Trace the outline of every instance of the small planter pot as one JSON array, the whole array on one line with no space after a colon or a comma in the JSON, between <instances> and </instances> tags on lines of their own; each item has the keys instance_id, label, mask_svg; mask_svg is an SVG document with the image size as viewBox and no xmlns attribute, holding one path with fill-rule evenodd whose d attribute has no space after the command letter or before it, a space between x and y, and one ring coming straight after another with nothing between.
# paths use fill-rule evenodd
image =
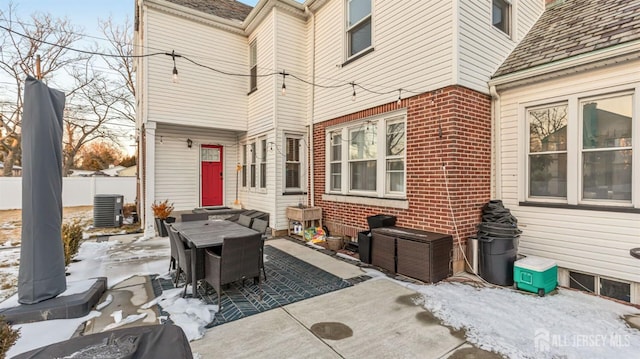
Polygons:
<instances>
[{"instance_id":1,"label":"small planter pot","mask_svg":"<svg viewBox=\"0 0 640 359\"><path fill-rule=\"evenodd\" d=\"M162 224L163 220L159 218L155 218L156 229L160 237L167 237L168 233L165 226ZM164 220L168 223L174 223L176 219L175 217L168 217Z\"/></svg>"}]
</instances>

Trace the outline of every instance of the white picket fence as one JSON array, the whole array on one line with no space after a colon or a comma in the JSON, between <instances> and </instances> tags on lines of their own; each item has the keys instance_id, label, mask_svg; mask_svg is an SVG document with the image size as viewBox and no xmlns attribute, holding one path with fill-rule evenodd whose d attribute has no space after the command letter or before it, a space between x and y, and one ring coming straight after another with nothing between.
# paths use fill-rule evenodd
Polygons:
<instances>
[{"instance_id":1,"label":"white picket fence","mask_svg":"<svg viewBox=\"0 0 640 359\"><path fill-rule=\"evenodd\" d=\"M134 203L136 196L136 177L65 177L63 180L63 187L62 198L64 207L81 206L93 205L94 196L98 194L119 194L124 196L124 203ZM21 209L22 205L22 177L0 177L0 210L15 209Z\"/></svg>"}]
</instances>

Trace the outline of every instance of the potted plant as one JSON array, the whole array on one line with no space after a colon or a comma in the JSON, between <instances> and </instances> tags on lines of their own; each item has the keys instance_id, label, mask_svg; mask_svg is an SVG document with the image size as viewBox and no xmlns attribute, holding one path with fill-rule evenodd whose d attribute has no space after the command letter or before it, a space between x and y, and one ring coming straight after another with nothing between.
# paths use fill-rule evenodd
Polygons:
<instances>
[{"instance_id":1,"label":"potted plant","mask_svg":"<svg viewBox=\"0 0 640 359\"><path fill-rule=\"evenodd\" d=\"M156 227L157 231L161 237L167 237L168 235L167 231L164 225L163 226L163 221L166 221L167 223L171 223L175 222L175 217L169 217L174 208L173 203L169 203L168 200L165 200L161 202L155 201L152 205L152 209L154 214Z\"/></svg>"}]
</instances>

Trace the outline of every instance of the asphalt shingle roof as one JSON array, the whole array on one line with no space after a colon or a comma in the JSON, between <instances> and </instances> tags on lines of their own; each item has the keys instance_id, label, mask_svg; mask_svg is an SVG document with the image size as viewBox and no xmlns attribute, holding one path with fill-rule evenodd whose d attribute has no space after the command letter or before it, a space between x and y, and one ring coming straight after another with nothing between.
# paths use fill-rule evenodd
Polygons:
<instances>
[{"instance_id":1,"label":"asphalt shingle roof","mask_svg":"<svg viewBox=\"0 0 640 359\"><path fill-rule=\"evenodd\" d=\"M640 39L640 0L558 0L553 4L549 6L525 37L516 47L495 73L494 77L500 76L597 50Z\"/></svg>"},{"instance_id":2,"label":"asphalt shingle roof","mask_svg":"<svg viewBox=\"0 0 640 359\"><path fill-rule=\"evenodd\" d=\"M243 21L251 11L254 8L234 0L168 0L169 2L186 7L209 14L228 19Z\"/></svg>"}]
</instances>

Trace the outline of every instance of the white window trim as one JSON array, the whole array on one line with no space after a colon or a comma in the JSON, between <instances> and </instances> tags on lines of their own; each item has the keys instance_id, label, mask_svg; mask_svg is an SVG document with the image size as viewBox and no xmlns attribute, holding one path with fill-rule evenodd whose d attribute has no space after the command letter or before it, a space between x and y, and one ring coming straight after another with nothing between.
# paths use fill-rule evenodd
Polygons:
<instances>
[{"instance_id":1,"label":"white window trim","mask_svg":"<svg viewBox=\"0 0 640 359\"><path fill-rule=\"evenodd\" d=\"M637 153L640 148L640 106L639 102L640 86L631 87L622 85L598 90L592 90L556 97L520 103L518 111L519 124L518 139L520 144L518 158L518 173L522 174L518 181L518 196L520 201L534 203L556 203L572 205L583 205L609 207L634 208L640 208L640 154ZM632 194L631 201L601 200L593 199L581 200L582 184L582 147L580 142L582 138L581 104L584 100L621 96L632 94L632 147L635 151L632 161ZM562 103L568 103L567 148L567 199L529 197L529 170L528 147L529 131L527 111L532 108Z\"/></svg>"},{"instance_id":2,"label":"white window trim","mask_svg":"<svg viewBox=\"0 0 640 359\"><path fill-rule=\"evenodd\" d=\"M349 0L344 1L344 28L343 32L344 36L344 45L345 61L356 58L357 57L373 48L374 48L375 28L374 23L375 1L370 0L371 4L371 11L368 17L364 17L359 21L351 26L349 26ZM350 56L350 51L351 47L349 34L351 29L361 24L366 19L370 19L371 25L371 44L367 47L356 53Z\"/></svg>"},{"instance_id":3,"label":"white window trim","mask_svg":"<svg viewBox=\"0 0 640 359\"><path fill-rule=\"evenodd\" d=\"M305 135L298 133L284 133L283 138L282 165L283 163L282 174L282 185L283 193L296 193L305 192L307 187L306 162L306 146L304 146L305 140ZM287 153L287 141L289 138L298 139L299 141L299 152L300 160L299 158L300 168L300 178L299 180L300 184L300 188L288 188L286 182L286 175Z\"/></svg>"},{"instance_id":4,"label":"white window trim","mask_svg":"<svg viewBox=\"0 0 640 359\"><path fill-rule=\"evenodd\" d=\"M404 122L405 126L405 147L406 145L407 121L406 110L400 110L354 121L344 124L328 127L325 130L325 197L330 198L357 197L366 198L372 198L396 200L406 200L407 178L407 152L405 148L404 160L405 166L404 183L405 191L401 193L399 192L386 192L386 127L388 123L397 122ZM350 139L348 131L366 126L377 126L376 191L358 191L350 189L349 151ZM335 191L331 189L330 155L331 147L331 134L341 130L343 143L342 154L341 191ZM399 208L403 208L404 202L399 202L402 203ZM352 203L361 203L359 201Z\"/></svg>"}]
</instances>

